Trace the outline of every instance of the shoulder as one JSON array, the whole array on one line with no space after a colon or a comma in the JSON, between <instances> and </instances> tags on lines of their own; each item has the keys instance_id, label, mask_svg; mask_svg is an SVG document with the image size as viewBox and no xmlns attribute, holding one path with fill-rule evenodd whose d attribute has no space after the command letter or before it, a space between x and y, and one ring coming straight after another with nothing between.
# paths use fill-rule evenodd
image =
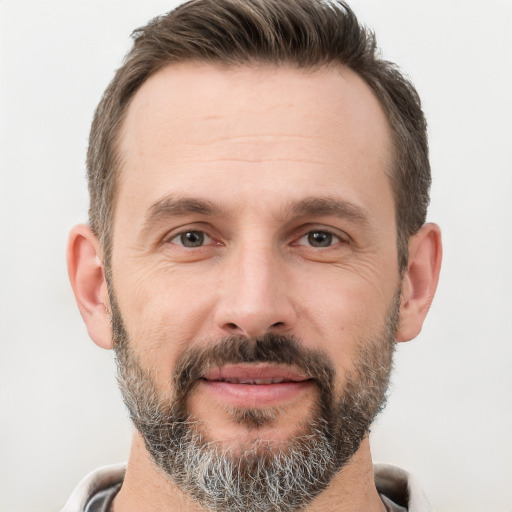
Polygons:
<instances>
[{"instance_id":1,"label":"shoulder","mask_svg":"<svg viewBox=\"0 0 512 512\"><path fill-rule=\"evenodd\" d=\"M434 512L425 494L416 479L408 472L396 466L388 464L374 464L374 470L376 487L380 494L391 500L395 504L402 507L409 512Z\"/></svg>"},{"instance_id":2,"label":"shoulder","mask_svg":"<svg viewBox=\"0 0 512 512\"><path fill-rule=\"evenodd\" d=\"M100 495L104 497L108 496L109 492L114 494L123 482L126 468L126 464L117 464L99 468L88 475L77 485L61 512L85 512L89 508L88 504L95 496Z\"/></svg>"}]
</instances>

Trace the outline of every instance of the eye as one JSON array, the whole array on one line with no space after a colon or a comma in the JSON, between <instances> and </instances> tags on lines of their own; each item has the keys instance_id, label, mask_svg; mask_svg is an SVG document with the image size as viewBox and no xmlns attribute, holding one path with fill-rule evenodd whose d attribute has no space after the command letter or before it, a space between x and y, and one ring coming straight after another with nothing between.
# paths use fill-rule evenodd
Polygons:
<instances>
[{"instance_id":1,"label":"eye","mask_svg":"<svg viewBox=\"0 0 512 512\"><path fill-rule=\"evenodd\" d=\"M308 245L312 247L318 248L322 248L329 247L342 241L340 237L335 235L329 231L323 230L314 230L310 231L301 237L297 242L298 245Z\"/></svg>"},{"instance_id":2,"label":"eye","mask_svg":"<svg viewBox=\"0 0 512 512\"><path fill-rule=\"evenodd\" d=\"M212 243L212 238L205 233L201 231L197 231L190 230L181 233L177 235L170 240L170 243L183 246L183 247L190 248L200 247L206 244Z\"/></svg>"}]
</instances>

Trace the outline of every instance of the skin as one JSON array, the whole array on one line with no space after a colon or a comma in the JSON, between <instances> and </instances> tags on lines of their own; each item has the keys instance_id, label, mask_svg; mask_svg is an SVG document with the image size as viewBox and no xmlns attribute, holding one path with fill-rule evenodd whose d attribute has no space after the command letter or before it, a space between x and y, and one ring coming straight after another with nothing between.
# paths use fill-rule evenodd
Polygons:
<instances>
[{"instance_id":1,"label":"skin","mask_svg":"<svg viewBox=\"0 0 512 512\"><path fill-rule=\"evenodd\" d=\"M401 282L398 267L394 202L389 180L392 164L390 129L382 108L368 86L351 70L341 67L310 71L283 67L259 66L224 69L197 62L167 66L149 79L135 95L123 126L120 147L123 162L113 226L112 278L115 292L132 346L143 365L152 369L162 392L173 392L167 385L177 359L190 344L201 345L234 333L253 338L270 331L298 336L307 347L321 350L331 358L336 370L336 392L340 392L352 367L359 347L380 332L397 290L403 286L397 341L408 341L419 333L436 288L441 258L439 227L428 223L409 242L409 265ZM316 386L307 384L267 400L254 385L235 404L258 409L276 405L282 411L274 424L256 429L234 422L230 410L234 403L232 395L201 384L188 400L189 411L205 423L205 436L235 449L256 439L284 442L296 433L300 421L307 417L317 396ZM71 232L68 258L70 278L91 338L103 348L111 348L110 308L99 243L87 226L78 226ZM124 486L115 501L115 510L196 510L196 505L164 478L151 461L139 434L135 435ZM341 471L308 510L369 510L383 510L374 485L369 444L365 439L350 464ZM205 233L203 246L184 248L180 235L188 231ZM332 233L332 243L324 247L311 246L310 232ZM208 204L210 211L190 208L190 199Z\"/></svg>"}]
</instances>

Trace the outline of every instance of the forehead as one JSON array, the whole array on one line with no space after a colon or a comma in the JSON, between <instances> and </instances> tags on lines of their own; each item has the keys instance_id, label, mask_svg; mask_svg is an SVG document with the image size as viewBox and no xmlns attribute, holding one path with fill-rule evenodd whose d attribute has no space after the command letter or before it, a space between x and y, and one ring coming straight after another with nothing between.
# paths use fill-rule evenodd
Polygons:
<instances>
[{"instance_id":1,"label":"forehead","mask_svg":"<svg viewBox=\"0 0 512 512\"><path fill-rule=\"evenodd\" d=\"M390 189L386 174L391 167L390 130L383 109L367 84L353 71L341 66L312 70L261 65L226 68L200 63L191 62L167 66L148 79L134 96L122 128L119 151L123 162L118 184L118 202L146 201L147 208L162 196L174 193L187 194L191 183L201 192L207 195L224 183L241 192L248 187L257 192L281 187L291 192L294 188L307 187L315 196L315 188L326 188L326 179L334 189L339 182L347 192L355 182L360 193L368 185L375 186L375 180Z\"/></svg>"}]
</instances>

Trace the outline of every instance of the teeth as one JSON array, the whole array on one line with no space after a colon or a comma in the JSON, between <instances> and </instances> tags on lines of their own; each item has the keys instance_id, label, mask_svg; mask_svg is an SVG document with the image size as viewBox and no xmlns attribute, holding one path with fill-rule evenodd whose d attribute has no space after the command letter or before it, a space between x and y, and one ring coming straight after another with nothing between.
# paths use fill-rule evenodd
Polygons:
<instances>
[{"instance_id":1,"label":"teeth","mask_svg":"<svg viewBox=\"0 0 512 512\"><path fill-rule=\"evenodd\" d=\"M224 379L224 383L225 382L236 384L242 384L261 385L276 384L280 383L285 382L285 379L281 378L259 379L242 379L230 378L228 379Z\"/></svg>"}]
</instances>

